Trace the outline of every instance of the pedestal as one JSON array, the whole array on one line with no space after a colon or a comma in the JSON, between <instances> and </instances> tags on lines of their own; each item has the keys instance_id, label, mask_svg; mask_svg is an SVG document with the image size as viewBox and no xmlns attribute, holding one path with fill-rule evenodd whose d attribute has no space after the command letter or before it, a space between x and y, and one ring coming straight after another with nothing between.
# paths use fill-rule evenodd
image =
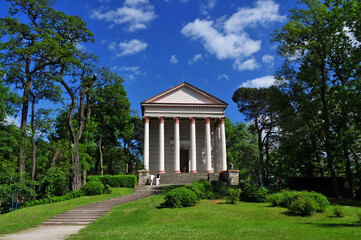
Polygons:
<instances>
[{"instance_id":1,"label":"pedestal","mask_svg":"<svg viewBox=\"0 0 361 240\"><path fill-rule=\"evenodd\" d=\"M147 183L148 178L150 174L150 170L138 170L138 185L146 185Z\"/></svg>"},{"instance_id":2,"label":"pedestal","mask_svg":"<svg viewBox=\"0 0 361 240\"><path fill-rule=\"evenodd\" d=\"M222 171L220 174L220 180L222 181L226 181L228 185L239 185L239 170L225 170L227 171Z\"/></svg>"}]
</instances>

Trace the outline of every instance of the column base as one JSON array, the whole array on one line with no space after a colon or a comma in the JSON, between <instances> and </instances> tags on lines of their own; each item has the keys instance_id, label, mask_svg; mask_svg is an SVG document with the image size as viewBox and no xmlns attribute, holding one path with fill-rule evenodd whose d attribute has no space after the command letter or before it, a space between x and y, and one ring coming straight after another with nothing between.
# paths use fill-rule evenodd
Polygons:
<instances>
[{"instance_id":1,"label":"column base","mask_svg":"<svg viewBox=\"0 0 361 240\"><path fill-rule=\"evenodd\" d=\"M163 170L159 170L158 173L165 173L165 171Z\"/></svg>"},{"instance_id":2,"label":"column base","mask_svg":"<svg viewBox=\"0 0 361 240\"><path fill-rule=\"evenodd\" d=\"M180 170L174 170L173 173L181 173Z\"/></svg>"},{"instance_id":3,"label":"column base","mask_svg":"<svg viewBox=\"0 0 361 240\"><path fill-rule=\"evenodd\" d=\"M191 170L190 173L197 173L197 170Z\"/></svg>"},{"instance_id":4,"label":"column base","mask_svg":"<svg viewBox=\"0 0 361 240\"><path fill-rule=\"evenodd\" d=\"M206 170L205 173L213 173L213 170Z\"/></svg>"}]
</instances>

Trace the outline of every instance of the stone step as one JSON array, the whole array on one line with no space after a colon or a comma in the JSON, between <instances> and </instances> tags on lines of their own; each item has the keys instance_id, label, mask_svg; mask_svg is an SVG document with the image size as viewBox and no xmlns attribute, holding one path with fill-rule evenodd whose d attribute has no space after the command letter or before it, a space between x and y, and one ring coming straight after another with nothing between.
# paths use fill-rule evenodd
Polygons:
<instances>
[{"instance_id":1,"label":"stone step","mask_svg":"<svg viewBox=\"0 0 361 240\"><path fill-rule=\"evenodd\" d=\"M52 222L48 221L50 222L44 222L43 225L85 225L95 222L93 221L77 221L61 222Z\"/></svg>"}]
</instances>

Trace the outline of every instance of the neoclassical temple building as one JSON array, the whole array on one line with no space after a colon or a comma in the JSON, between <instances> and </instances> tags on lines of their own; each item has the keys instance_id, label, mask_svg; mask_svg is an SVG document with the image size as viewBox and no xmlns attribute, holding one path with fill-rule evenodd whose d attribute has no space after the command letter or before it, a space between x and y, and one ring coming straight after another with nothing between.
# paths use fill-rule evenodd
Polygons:
<instances>
[{"instance_id":1,"label":"neoclassical temple building","mask_svg":"<svg viewBox=\"0 0 361 240\"><path fill-rule=\"evenodd\" d=\"M142 111L144 122L144 164L146 170L150 170L152 174L158 173L208 173L219 172L227 170L225 124L225 110L229 104L185 82L184 82L141 103Z\"/></svg>"}]
</instances>

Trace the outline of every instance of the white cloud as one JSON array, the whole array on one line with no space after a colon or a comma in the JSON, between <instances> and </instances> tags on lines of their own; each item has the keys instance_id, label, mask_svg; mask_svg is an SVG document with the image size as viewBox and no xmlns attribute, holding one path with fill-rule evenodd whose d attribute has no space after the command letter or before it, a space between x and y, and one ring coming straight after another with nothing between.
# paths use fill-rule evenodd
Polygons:
<instances>
[{"instance_id":1,"label":"white cloud","mask_svg":"<svg viewBox=\"0 0 361 240\"><path fill-rule=\"evenodd\" d=\"M274 84L276 80L275 80L273 76L269 75L267 76L266 76L254 79L253 80L249 80L241 84L239 87L256 88L265 88L269 87Z\"/></svg>"},{"instance_id":2,"label":"white cloud","mask_svg":"<svg viewBox=\"0 0 361 240\"><path fill-rule=\"evenodd\" d=\"M112 23L118 25L127 25L126 29L130 32L134 32L141 29L146 29L149 23L157 17L154 11L154 6L150 4L148 0L126 0L122 7L116 9L103 12L100 10L94 10L90 17L100 20L104 20Z\"/></svg>"},{"instance_id":3,"label":"white cloud","mask_svg":"<svg viewBox=\"0 0 361 240\"><path fill-rule=\"evenodd\" d=\"M214 8L216 4L216 0L206 0L205 2L201 2L200 7L201 14L206 15L208 15L209 11L210 11Z\"/></svg>"},{"instance_id":4,"label":"white cloud","mask_svg":"<svg viewBox=\"0 0 361 240\"><path fill-rule=\"evenodd\" d=\"M118 57L122 57L122 56L135 54L146 49L147 45L147 43L141 41L136 39L133 39L128 42L124 42L116 43L114 42L110 43L109 48L110 50L121 51L116 54Z\"/></svg>"},{"instance_id":5,"label":"white cloud","mask_svg":"<svg viewBox=\"0 0 361 240\"><path fill-rule=\"evenodd\" d=\"M217 79L217 80L221 80L224 79L228 81L229 79L228 75L224 74L220 74Z\"/></svg>"},{"instance_id":6,"label":"white cloud","mask_svg":"<svg viewBox=\"0 0 361 240\"><path fill-rule=\"evenodd\" d=\"M8 114L4 120L5 123L12 124L18 127L20 127L20 121L21 121L20 117L15 116L17 117L9 116Z\"/></svg>"},{"instance_id":7,"label":"white cloud","mask_svg":"<svg viewBox=\"0 0 361 240\"><path fill-rule=\"evenodd\" d=\"M203 60L203 57L200 52L199 54L196 54L190 61L189 59L189 64L191 64L195 62Z\"/></svg>"},{"instance_id":8,"label":"white cloud","mask_svg":"<svg viewBox=\"0 0 361 240\"><path fill-rule=\"evenodd\" d=\"M272 55L266 54L262 57L262 62L266 64L268 67L273 68L274 64L274 57Z\"/></svg>"},{"instance_id":9,"label":"white cloud","mask_svg":"<svg viewBox=\"0 0 361 240\"><path fill-rule=\"evenodd\" d=\"M84 46L82 44L78 43L75 45L76 49L77 49L81 51L82 51L86 50Z\"/></svg>"},{"instance_id":10,"label":"white cloud","mask_svg":"<svg viewBox=\"0 0 361 240\"><path fill-rule=\"evenodd\" d=\"M178 58L177 60L176 55L172 55L170 59L170 63L175 64L178 62Z\"/></svg>"},{"instance_id":11,"label":"white cloud","mask_svg":"<svg viewBox=\"0 0 361 240\"><path fill-rule=\"evenodd\" d=\"M116 71L120 72L123 77L124 75L124 79L128 80L133 81L135 80L137 76L146 76L146 73L142 72L139 66L124 66L118 67L120 66L115 66L111 68L112 71Z\"/></svg>"},{"instance_id":12,"label":"white cloud","mask_svg":"<svg viewBox=\"0 0 361 240\"><path fill-rule=\"evenodd\" d=\"M233 65L233 68L239 70L239 71L248 70L253 70L259 68L259 66L256 61L255 58L251 57L253 58L247 60L243 62L242 63L240 59L236 59Z\"/></svg>"},{"instance_id":13,"label":"white cloud","mask_svg":"<svg viewBox=\"0 0 361 240\"><path fill-rule=\"evenodd\" d=\"M268 23L279 21L283 21L285 17L278 14L279 5L269 0L258 0L254 8L242 8L240 9L228 19L223 17L221 22L217 21L197 19L187 24L182 28L181 33L192 40L199 41L201 42L206 50L221 60L226 59L233 59L235 68L241 71L247 69L252 70L258 67L254 59L250 59L244 62L244 58L248 58L261 49L261 40L255 40L251 39L245 29Z\"/></svg>"},{"instance_id":14,"label":"white cloud","mask_svg":"<svg viewBox=\"0 0 361 240\"><path fill-rule=\"evenodd\" d=\"M271 22L281 22L286 20L286 16L279 15L279 4L277 4L272 0L258 0L256 3L254 8L240 8L237 13L234 14L225 22L224 27L227 33L239 33L243 32L245 28L255 27L259 24L264 25Z\"/></svg>"}]
</instances>

